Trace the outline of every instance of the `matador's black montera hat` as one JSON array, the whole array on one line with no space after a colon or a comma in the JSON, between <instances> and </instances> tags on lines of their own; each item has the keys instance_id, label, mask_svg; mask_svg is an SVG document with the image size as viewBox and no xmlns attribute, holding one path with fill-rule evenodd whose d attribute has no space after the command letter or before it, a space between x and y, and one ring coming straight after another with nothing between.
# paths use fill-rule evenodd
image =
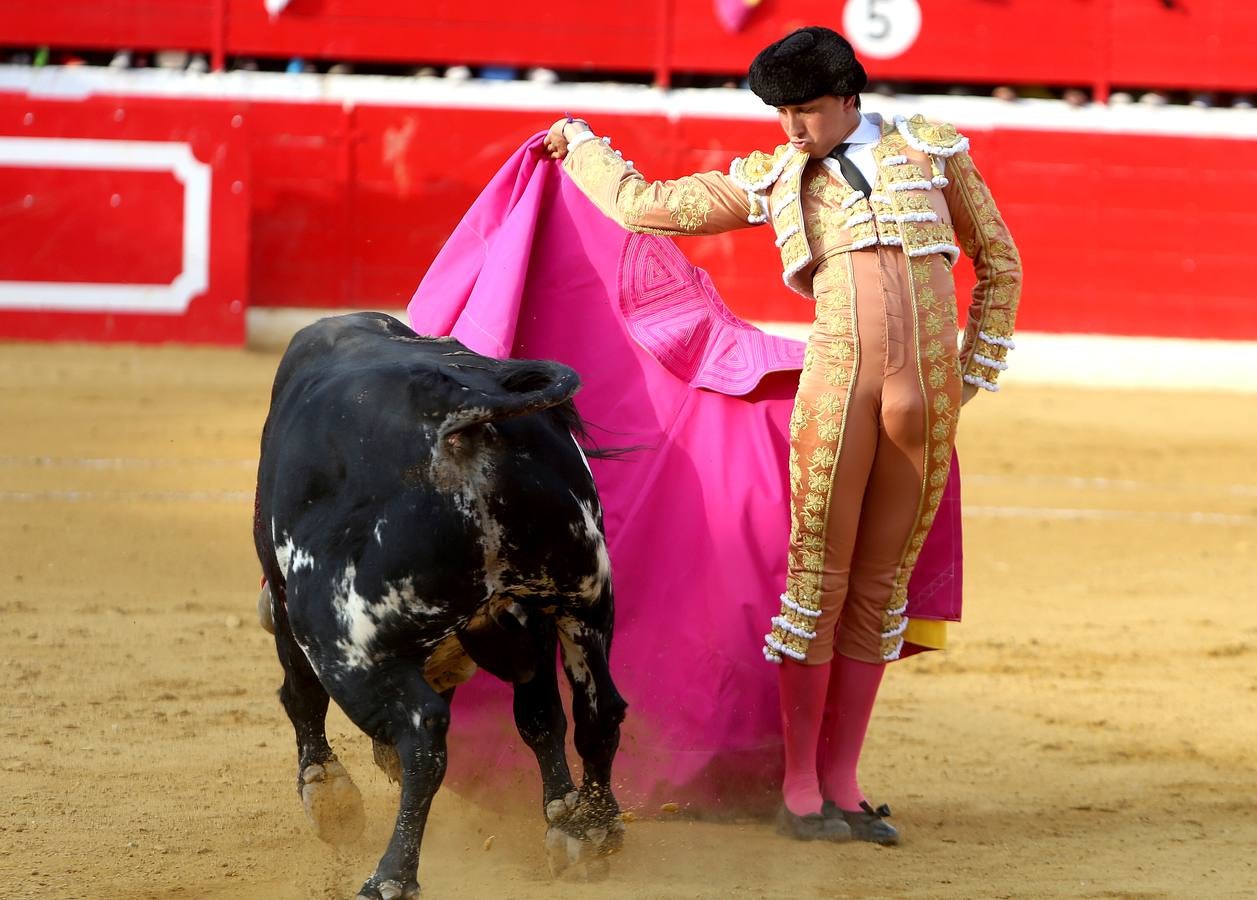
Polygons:
<instances>
[{"instance_id":1,"label":"matador's black montera hat","mask_svg":"<svg viewBox=\"0 0 1257 900\"><path fill-rule=\"evenodd\" d=\"M765 48L754 58L749 71L749 88L769 106L797 105L827 95L848 96L862 92L867 86L868 78L850 43L833 30L818 26L809 26L795 31Z\"/></svg>"}]
</instances>

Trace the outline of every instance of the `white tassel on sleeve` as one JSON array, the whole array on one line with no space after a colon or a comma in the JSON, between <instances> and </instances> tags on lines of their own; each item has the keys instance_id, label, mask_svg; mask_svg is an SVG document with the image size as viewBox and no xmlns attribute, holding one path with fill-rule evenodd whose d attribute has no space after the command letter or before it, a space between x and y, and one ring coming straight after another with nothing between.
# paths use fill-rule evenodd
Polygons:
<instances>
[{"instance_id":1,"label":"white tassel on sleeve","mask_svg":"<svg viewBox=\"0 0 1257 900\"><path fill-rule=\"evenodd\" d=\"M1008 349L1015 349L1016 345L1012 339L988 334L986 332L979 330L978 335L979 339L991 344L1004 347Z\"/></svg>"},{"instance_id":2,"label":"white tassel on sleeve","mask_svg":"<svg viewBox=\"0 0 1257 900\"><path fill-rule=\"evenodd\" d=\"M981 365L986 366L1001 371L1006 371L1008 368L1008 363L1004 361L994 359L978 353L974 353L972 359Z\"/></svg>"},{"instance_id":3,"label":"white tassel on sleeve","mask_svg":"<svg viewBox=\"0 0 1257 900\"><path fill-rule=\"evenodd\" d=\"M963 380L967 383L980 387L988 391L995 392L999 392L999 385L986 380L977 375L970 373L963 375Z\"/></svg>"}]
</instances>

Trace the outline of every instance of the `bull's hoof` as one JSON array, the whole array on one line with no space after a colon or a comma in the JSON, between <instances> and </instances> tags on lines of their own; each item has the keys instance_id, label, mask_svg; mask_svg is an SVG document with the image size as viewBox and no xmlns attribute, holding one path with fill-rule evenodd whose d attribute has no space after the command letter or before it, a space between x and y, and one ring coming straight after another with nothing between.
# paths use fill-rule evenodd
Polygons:
<instances>
[{"instance_id":1,"label":"bull's hoof","mask_svg":"<svg viewBox=\"0 0 1257 900\"><path fill-rule=\"evenodd\" d=\"M402 775L400 759L395 747L389 744L373 740L373 757L376 764L387 776L392 782L400 784Z\"/></svg>"},{"instance_id":2,"label":"bull's hoof","mask_svg":"<svg viewBox=\"0 0 1257 900\"><path fill-rule=\"evenodd\" d=\"M273 609L273 595L268 583L263 583L257 602L257 610L260 626L273 636L275 632Z\"/></svg>"},{"instance_id":3,"label":"bull's hoof","mask_svg":"<svg viewBox=\"0 0 1257 900\"><path fill-rule=\"evenodd\" d=\"M365 826L364 805L359 791L342 764L333 758L325 763L309 765L300 774L300 793L306 815L319 838L329 844L338 845L352 842L362 834Z\"/></svg>"},{"instance_id":4,"label":"bull's hoof","mask_svg":"<svg viewBox=\"0 0 1257 900\"><path fill-rule=\"evenodd\" d=\"M404 883L395 879L381 879L377 876L374 876L363 885L357 896L357 900L417 900L420 896L420 888L417 882L412 879Z\"/></svg>"},{"instance_id":5,"label":"bull's hoof","mask_svg":"<svg viewBox=\"0 0 1257 900\"><path fill-rule=\"evenodd\" d=\"M599 881L606 878L610 871L609 856L619 851L623 845L625 827L619 817L591 816L589 810L582 808L578 792L573 791L563 798L552 801L546 806L546 817L550 824L545 837L547 860L551 874L581 881Z\"/></svg>"},{"instance_id":6,"label":"bull's hoof","mask_svg":"<svg viewBox=\"0 0 1257 900\"><path fill-rule=\"evenodd\" d=\"M608 877L610 870L609 859L593 842L576 837L557 827L549 827L545 839L548 866L552 876L578 881L601 881Z\"/></svg>"}]
</instances>

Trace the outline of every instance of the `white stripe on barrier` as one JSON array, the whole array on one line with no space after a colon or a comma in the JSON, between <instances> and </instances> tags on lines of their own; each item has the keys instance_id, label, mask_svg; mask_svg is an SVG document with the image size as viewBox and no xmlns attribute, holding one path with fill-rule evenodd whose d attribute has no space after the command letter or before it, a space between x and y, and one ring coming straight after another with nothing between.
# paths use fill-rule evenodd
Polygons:
<instances>
[{"instance_id":1,"label":"white stripe on barrier","mask_svg":"<svg viewBox=\"0 0 1257 900\"><path fill-rule=\"evenodd\" d=\"M662 90L640 85L572 83L547 85L524 81L451 81L439 78L237 71L201 74L156 69L120 70L89 66L45 67L0 66L0 91L21 91L37 97L76 98L98 95L137 96L372 105L556 111L570 108L585 114L605 113L775 121L775 113L748 90L719 88ZM991 98L942 95L902 95L887 97L866 95L866 106L886 116L920 114L969 128L1004 128L1115 134L1140 133L1249 140L1257 136L1257 113L1251 110L1179 106L1150 107L1142 104L1070 106L1062 101L1025 99L1012 103ZM538 131L550 123L541 121Z\"/></svg>"},{"instance_id":2,"label":"white stripe on barrier","mask_svg":"<svg viewBox=\"0 0 1257 900\"><path fill-rule=\"evenodd\" d=\"M1017 348L1007 355L1008 369L1000 378L1001 388L1023 384L1043 384L1095 388L1220 391L1246 393L1257 392L1257 342L1095 335L1055 334L1019 331L1016 335ZM805 341L811 326L793 322L761 322L756 324L767 332Z\"/></svg>"},{"instance_id":3,"label":"white stripe on barrier","mask_svg":"<svg viewBox=\"0 0 1257 900\"><path fill-rule=\"evenodd\" d=\"M1257 342L1017 332L1017 350L1009 352L1009 369L999 379L1002 386L1049 384L1080 387L1219 391L1245 393L1257 393ZM318 319L348 310L304 308L251 308L246 312L248 341L252 347L272 348L285 346L296 331ZM766 332L805 342L811 327L801 322L754 322ZM406 323L406 310L386 310L389 314Z\"/></svg>"},{"instance_id":4,"label":"white stripe on barrier","mask_svg":"<svg viewBox=\"0 0 1257 900\"><path fill-rule=\"evenodd\" d=\"M208 288L211 167L195 158L188 143L153 141L130 141L63 138L25 138L0 135L0 166L17 166L44 169L68 169L169 172L184 186L181 273L170 284L120 283L36 282L0 280L0 309L93 311L180 314L186 311L191 300Z\"/></svg>"}]
</instances>

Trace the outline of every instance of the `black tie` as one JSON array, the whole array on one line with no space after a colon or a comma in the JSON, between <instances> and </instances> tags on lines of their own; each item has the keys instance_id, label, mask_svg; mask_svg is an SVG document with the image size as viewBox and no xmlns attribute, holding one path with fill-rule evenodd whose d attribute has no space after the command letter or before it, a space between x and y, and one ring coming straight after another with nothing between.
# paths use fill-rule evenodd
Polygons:
<instances>
[{"instance_id":1,"label":"black tie","mask_svg":"<svg viewBox=\"0 0 1257 900\"><path fill-rule=\"evenodd\" d=\"M847 149L852 145L848 143L841 143L828 155L838 161L843 176L850 186L864 193L867 198L871 193L871 188L868 182L856 164L846 156Z\"/></svg>"}]
</instances>

